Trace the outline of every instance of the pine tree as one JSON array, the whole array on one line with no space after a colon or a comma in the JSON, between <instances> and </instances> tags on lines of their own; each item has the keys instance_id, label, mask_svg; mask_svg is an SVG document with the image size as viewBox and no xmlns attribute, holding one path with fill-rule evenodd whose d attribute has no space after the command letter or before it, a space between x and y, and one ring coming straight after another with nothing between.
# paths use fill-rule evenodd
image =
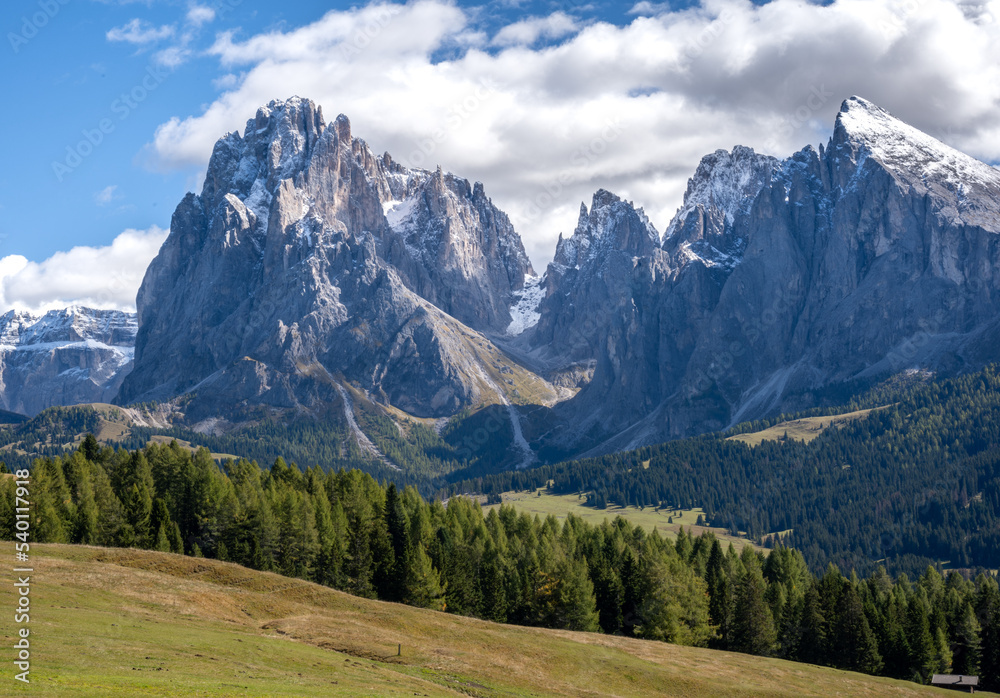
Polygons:
<instances>
[{"instance_id":1,"label":"pine tree","mask_svg":"<svg viewBox=\"0 0 1000 698\"><path fill-rule=\"evenodd\" d=\"M16 486L13 478L0 478L0 539L5 540L13 540L16 529L15 505L16 503Z\"/></svg>"},{"instance_id":2,"label":"pine tree","mask_svg":"<svg viewBox=\"0 0 1000 698\"><path fill-rule=\"evenodd\" d=\"M151 535L150 525L152 510L152 501L149 490L140 482L136 482L127 490L124 505L126 518L131 528L133 538L131 545L138 547L147 547L156 538Z\"/></svg>"},{"instance_id":3,"label":"pine tree","mask_svg":"<svg viewBox=\"0 0 1000 698\"><path fill-rule=\"evenodd\" d=\"M439 610L444 610L444 600L445 592L441 584L439 572L434 568L430 558L422 548L418 548L404 558L404 563L408 566L405 572L406 581L404 602L414 606Z\"/></svg>"},{"instance_id":4,"label":"pine tree","mask_svg":"<svg viewBox=\"0 0 1000 698\"><path fill-rule=\"evenodd\" d=\"M920 593L915 593L907 610L905 627L908 646L910 650L909 667L913 680L919 683L926 683L933 672L936 647L935 639L930 630L929 615L924 595Z\"/></svg>"},{"instance_id":5,"label":"pine tree","mask_svg":"<svg viewBox=\"0 0 1000 698\"><path fill-rule=\"evenodd\" d=\"M826 664L829 656L827 646L828 624L825 617L817 585L813 582L807 590L804 599L801 620L801 638L794 658L799 661L819 665Z\"/></svg>"},{"instance_id":6,"label":"pine tree","mask_svg":"<svg viewBox=\"0 0 1000 698\"><path fill-rule=\"evenodd\" d=\"M159 527L155 542L154 549L161 552L170 552L171 550L170 541L167 532L167 523L162 523ZM221 557L218 559L225 559Z\"/></svg>"},{"instance_id":7,"label":"pine tree","mask_svg":"<svg viewBox=\"0 0 1000 698\"><path fill-rule=\"evenodd\" d=\"M387 529L393 554L393 561L390 567L385 591L380 593L380 598L391 601L401 602L408 594L407 583L409 574L415 563L411 554L412 549L409 542L408 521L397 491L395 484L390 484L386 493L385 517Z\"/></svg>"},{"instance_id":8,"label":"pine tree","mask_svg":"<svg viewBox=\"0 0 1000 698\"><path fill-rule=\"evenodd\" d=\"M481 577L482 617L487 620L503 623L507 620L508 605L505 579L509 573L500 553L493 541L489 539L484 552L481 569Z\"/></svg>"},{"instance_id":9,"label":"pine tree","mask_svg":"<svg viewBox=\"0 0 1000 698\"><path fill-rule=\"evenodd\" d=\"M706 580L709 597L709 613L710 621L717 629L717 640L713 645L721 649L728 649L732 642L732 625L733 609L735 604L734 589L726 563L726 558L718 540L714 540L706 569Z\"/></svg>"},{"instance_id":10,"label":"pine tree","mask_svg":"<svg viewBox=\"0 0 1000 698\"><path fill-rule=\"evenodd\" d=\"M777 638L772 614L766 600L766 585L756 553L748 546L741 558L745 568L736 583L733 622L733 633L732 650L762 656L769 656L775 648Z\"/></svg>"},{"instance_id":11,"label":"pine tree","mask_svg":"<svg viewBox=\"0 0 1000 698\"><path fill-rule=\"evenodd\" d=\"M705 582L696 575L694 570L675 555L656 555L655 546L646 541L641 559L643 579L643 600L640 610L641 625L636 628L636 636L685 645L705 646L713 634L709 619L709 607Z\"/></svg>"},{"instance_id":12,"label":"pine tree","mask_svg":"<svg viewBox=\"0 0 1000 698\"><path fill-rule=\"evenodd\" d=\"M347 523L348 536L345 565L345 569L348 579L348 590L355 595L365 597L375 597L375 589L372 583L374 561L371 548L371 542L374 516L371 505L356 481L349 486L344 498L344 510Z\"/></svg>"},{"instance_id":13,"label":"pine tree","mask_svg":"<svg viewBox=\"0 0 1000 698\"><path fill-rule=\"evenodd\" d=\"M983 689L989 691L1000 691L1000 592L995 578L988 578L981 576L977 581L977 597L976 608L978 619L981 625L981 663L980 676Z\"/></svg>"},{"instance_id":14,"label":"pine tree","mask_svg":"<svg viewBox=\"0 0 1000 698\"><path fill-rule=\"evenodd\" d=\"M832 655L836 666L853 671L875 675L879 673L883 666L883 661L878 649L876 640L865 615L863 607L855 585L849 584L842 595L838 608L836 625L833 629L831 640Z\"/></svg>"},{"instance_id":15,"label":"pine tree","mask_svg":"<svg viewBox=\"0 0 1000 698\"><path fill-rule=\"evenodd\" d=\"M184 554L184 545L179 526L176 522L173 522L170 528L169 533L170 552L178 554Z\"/></svg>"},{"instance_id":16,"label":"pine tree","mask_svg":"<svg viewBox=\"0 0 1000 698\"><path fill-rule=\"evenodd\" d=\"M77 485L77 496L76 517L73 534L73 542L88 545L96 545L99 540L98 510L89 473L85 471L79 477Z\"/></svg>"},{"instance_id":17,"label":"pine tree","mask_svg":"<svg viewBox=\"0 0 1000 698\"><path fill-rule=\"evenodd\" d=\"M565 559L558 565L555 577L556 581L553 588L550 614L546 620L546 626L569 630L593 632L599 630L598 617L592 583L588 576L586 561Z\"/></svg>"},{"instance_id":18,"label":"pine tree","mask_svg":"<svg viewBox=\"0 0 1000 698\"><path fill-rule=\"evenodd\" d=\"M977 619L971 602L966 602L958 615L953 633L952 648L953 657L952 664L953 673L961 675L978 675L980 666L981 648L981 626Z\"/></svg>"},{"instance_id":19,"label":"pine tree","mask_svg":"<svg viewBox=\"0 0 1000 698\"><path fill-rule=\"evenodd\" d=\"M96 438L92 433L88 433L85 437L79 449L87 460L93 462L97 462L100 456L100 446Z\"/></svg>"},{"instance_id":20,"label":"pine tree","mask_svg":"<svg viewBox=\"0 0 1000 698\"><path fill-rule=\"evenodd\" d=\"M32 495L33 499L32 508L33 521L31 530L33 539L39 542L64 543L69 542L68 528L71 523L64 515L65 507L63 498L68 499L68 493L64 493L65 483L62 477L62 471L58 461L37 461L33 470Z\"/></svg>"}]
</instances>

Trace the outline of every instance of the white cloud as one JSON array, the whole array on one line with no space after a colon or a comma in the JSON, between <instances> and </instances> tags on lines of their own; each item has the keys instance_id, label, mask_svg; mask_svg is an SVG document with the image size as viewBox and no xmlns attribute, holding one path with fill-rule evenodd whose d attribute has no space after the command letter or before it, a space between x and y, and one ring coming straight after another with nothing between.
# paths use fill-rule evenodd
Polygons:
<instances>
[{"instance_id":1,"label":"white cloud","mask_svg":"<svg viewBox=\"0 0 1000 698\"><path fill-rule=\"evenodd\" d=\"M841 100L855 93L872 100L918 127L984 160L1000 160L1000 21L1000 1L976 13L951 0L837 0L830 5L781 0L758 6L746 0L707 0L692 9L637 16L625 27L595 22L555 45L530 49L528 32L519 34L523 44L487 53L465 39L480 32L473 15L444 0L417 0L405 5L370 5L361 9L331 12L310 25L238 39L222 33L210 51L240 80L217 83L223 93L200 114L172 119L158 127L150 148L157 168L204 168L219 136L242 127L262 103L298 94L323 104L328 120L340 112L351 116L354 133L405 163L444 168L484 183L494 202L510 214L537 266L549 261L557 234L572 232L580 202L602 186L642 205L660 230L666 228L702 155L740 143L782 156L828 137Z\"/></svg>"},{"instance_id":2,"label":"white cloud","mask_svg":"<svg viewBox=\"0 0 1000 698\"><path fill-rule=\"evenodd\" d=\"M115 42L124 42L141 45L158 41L174 35L174 27L166 24L158 28L140 19L136 18L131 20L123 26L110 29L106 34L107 40Z\"/></svg>"},{"instance_id":3,"label":"white cloud","mask_svg":"<svg viewBox=\"0 0 1000 698\"><path fill-rule=\"evenodd\" d=\"M237 86L239 82L239 78L236 74L228 73L217 78L212 81L213 86L218 90L224 90L233 88Z\"/></svg>"},{"instance_id":4,"label":"white cloud","mask_svg":"<svg viewBox=\"0 0 1000 698\"><path fill-rule=\"evenodd\" d=\"M165 67L173 69L178 67L184 63L192 54L191 50L182 46L172 46L155 53L153 57L157 63Z\"/></svg>"},{"instance_id":5,"label":"white cloud","mask_svg":"<svg viewBox=\"0 0 1000 698\"><path fill-rule=\"evenodd\" d=\"M497 46L530 45L541 39L557 40L578 31L579 25L576 19L562 12L557 12L547 17L534 17L522 20L502 28L493 39L492 43Z\"/></svg>"},{"instance_id":6,"label":"white cloud","mask_svg":"<svg viewBox=\"0 0 1000 698\"><path fill-rule=\"evenodd\" d=\"M110 185L98 192L94 196L96 203L100 206L106 205L112 202L116 198L120 198L116 196L117 185Z\"/></svg>"},{"instance_id":7,"label":"white cloud","mask_svg":"<svg viewBox=\"0 0 1000 698\"><path fill-rule=\"evenodd\" d=\"M208 6L192 5L189 10L186 16L187 21L192 24L199 27L204 24L213 21L215 17L215 10Z\"/></svg>"},{"instance_id":8,"label":"white cloud","mask_svg":"<svg viewBox=\"0 0 1000 698\"><path fill-rule=\"evenodd\" d=\"M20 255L11 255L0 259L0 313L13 309L42 312L71 305L80 305L101 309L135 310L135 297L147 268L169 232L154 226L146 230L128 229L117 236L110 245L103 247L75 247L66 252L59 252L41 262L33 262Z\"/></svg>"}]
</instances>

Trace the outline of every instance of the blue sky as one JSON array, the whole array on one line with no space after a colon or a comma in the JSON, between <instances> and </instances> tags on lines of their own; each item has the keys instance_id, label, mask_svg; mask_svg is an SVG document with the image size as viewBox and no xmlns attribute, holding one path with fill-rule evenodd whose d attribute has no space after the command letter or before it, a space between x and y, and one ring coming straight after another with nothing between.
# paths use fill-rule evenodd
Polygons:
<instances>
[{"instance_id":1,"label":"blue sky","mask_svg":"<svg viewBox=\"0 0 1000 698\"><path fill-rule=\"evenodd\" d=\"M383 5L303 2L283 5L252 0L16 0L0 12L5 38L0 57L6 92L4 162L0 183L0 308L47 308L73 302L127 308L184 192L199 189L212 143L227 130L239 129L263 102L296 94L322 103L328 121L343 111L351 117L356 134L410 166L441 166L481 182L521 231L536 267L543 269L558 233L571 233L580 202L604 186L643 206L659 230L665 229L702 154L741 143L780 156L827 139L840 101L854 93L866 96L923 130L984 160L1000 160L1000 23L993 20L999 3L958 0L839 0L835 2L716 0L665 3L573 0L496 0L486 3L425 0Z\"/></svg>"},{"instance_id":2,"label":"blue sky","mask_svg":"<svg viewBox=\"0 0 1000 698\"><path fill-rule=\"evenodd\" d=\"M4 149L7 162L0 184L0 256L15 253L37 261L75 245L106 245L125 228L169 227L171 211L186 191L200 188L198 168L166 170L146 163L143 150L158 126L171 117L196 114L221 93L212 81L226 74L215 57L200 55L221 31L234 30L243 37L310 24L331 10L351 8L351 3L312 2L278 3L255 0L207 2L97 2L93 0L52 0L45 2L19 0L5 3L3 28L7 38L0 52L7 94L18 96L4 114L5 130L13 136ZM479 25L491 32L524 16L543 15L562 9L581 17L596 17L623 25L635 17L626 13L631 6L616 2L560 3L535 0L518 3L458 3L479 10ZM140 43L108 40L108 32L138 19L140 23L132 38L171 27L170 35ZM76 163L69 151L88 139L97 140L102 119L113 127L78 165L65 172L52 163ZM156 52L183 44L192 52L191 58L178 67L159 65ZM217 8L216 17L199 25L186 18L193 7ZM148 91L142 86L145 78L156 88ZM133 92L144 100L129 100Z\"/></svg>"}]
</instances>

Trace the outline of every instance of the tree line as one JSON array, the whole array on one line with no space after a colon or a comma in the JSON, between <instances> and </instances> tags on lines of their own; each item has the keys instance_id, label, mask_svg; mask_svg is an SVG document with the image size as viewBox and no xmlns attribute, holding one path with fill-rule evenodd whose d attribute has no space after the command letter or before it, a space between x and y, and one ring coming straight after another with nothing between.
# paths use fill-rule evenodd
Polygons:
<instances>
[{"instance_id":1,"label":"tree line","mask_svg":"<svg viewBox=\"0 0 1000 698\"><path fill-rule=\"evenodd\" d=\"M448 493L476 492L491 496L511 490L531 490L546 486L555 494L585 493L593 506L702 508L711 524L763 543L780 534L786 545L801 550L814 573L822 573L829 562L870 575L880 560L892 574L919 575L930 564L947 563L953 568L975 571L1000 568L1000 373L995 366L967 376L923 386L894 403L858 419L829 428L808 444L793 440L766 441L755 447L719 434L671 442L590 459L543 466L522 471L488 474L454 483Z\"/></svg>"},{"instance_id":2,"label":"tree line","mask_svg":"<svg viewBox=\"0 0 1000 698\"><path fill-rule=\"evenodd\" d=\"M205 448L193 453L174 443L135 450L103 448L89 435L76 452L35 461L31 472L32 541L143 548L219 559L310 580L354 594L506 623L607 633L777 657L924 682L934 673L980 674L984 688L1000 689L1000 593L995 576L981 573L973 580L953 571L945 577L930 567L912 582L905 574L892 579L881 567L864 579L831 566L817 577L800 552L780 545L766 553L748 545L739 552L708 533L695 537L682 530L674 541L632 525L622 517L593 526L576 517L539 519L504 505L484 513L478 502L465 497L428 502L413 488L381 483L359 470L302 469L279 458L267 470L248 460L230 460L220 467ZM0 478L0 537L15 537L13 479Z\"/></svg>"}]
</instances>

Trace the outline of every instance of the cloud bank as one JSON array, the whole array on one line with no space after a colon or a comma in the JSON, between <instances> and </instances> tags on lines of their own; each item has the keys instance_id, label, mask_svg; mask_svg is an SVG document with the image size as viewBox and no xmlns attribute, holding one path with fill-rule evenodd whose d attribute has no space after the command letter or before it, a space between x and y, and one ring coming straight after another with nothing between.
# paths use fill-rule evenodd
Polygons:
<instances>
[{"instance_id":1,"label":"cloud bank","mask_svg":"<svg viewBox=\"0 0 1000 698\"><path fill-rule=\"evenodd\" d=\"M100 309L118 309L134 311L136 295L146 269L167 236L167 231L154 226L147 230L128 229L118 235L110 245L102 247L75 247L66 252L59 252L41 262L33 262L20 255L11 255L0 259L0 313L15 310L41 312L73 305L80 305Z\"/></svg>"},{"instance_id":2,"label":"cloud bank","mask_svg":"<svg viewBox=\"0 0 1000 698\"><path fill-rule=\"evenodd\" d=\"M310 25L241 38L231 33L219 34L210 52L228 74L217 99L199 114L171 119L159 127L148 149L156 168L204 168L216 139L228 131L239 130L262 103L296 94L320 102L328 120L342 112L352 119L354 133L405 163L431 168L438 164L462 176L482 181L495 202L510 214L537 266L544 267L559 233L572 232L579 205L603 186L643 206L662 231L681 202L686 182L703 154L740 144L783 157L827 138L842 98L861 94L917 127L988 162L1000 157L1000 2L962 2L955 0L838 0L826 6L795 0L775 0L760 7L744 0L705 0L695 8L672 12L666 3L636 3L625 26L585 21L563 12L513 23L487 34L478 25L475 13L438 0L419 0L406 4L374 4L347 11L332 11Z\"/></svg>"}]
</instances>

